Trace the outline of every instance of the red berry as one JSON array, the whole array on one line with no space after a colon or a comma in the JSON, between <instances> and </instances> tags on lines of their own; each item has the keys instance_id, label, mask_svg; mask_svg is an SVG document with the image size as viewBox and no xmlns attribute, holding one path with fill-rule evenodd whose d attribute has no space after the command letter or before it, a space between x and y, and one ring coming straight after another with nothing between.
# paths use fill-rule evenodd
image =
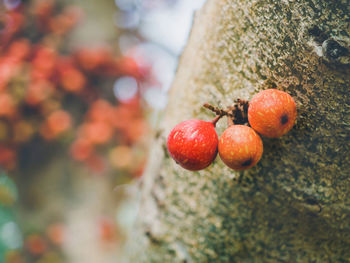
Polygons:
<instances>
[{"instance_id":1,"label":"red berry","mask_svg":"<svg viewBox=\"0 0 350 263\"><path fill-rule=\"evenodd\" d=\"M254 96L249 104L248 113L248 119L249 123L254 130L263 135L267 137L275 138L280 137L288 132L293 126L297 117L297 113L296 104L294 100L288 93L274 89L268 89L258 93Z\"/></svg>"},{"instance_id":2,"label":"red berry","mask_svg":"<svg viewBox=\"0 0 350 263\"><path fill-rule=\"evenodd\" d=\"M200 120L192 119L180 123L176 125L168 136L167 145L168 150L172 158L180 165L184 168L193 171L204 169L211 164L217 155L218 137L213 123Z\"/></svg>"},{"instance_id":3,"label":"red berry","mask_svg":"<svg viewBox=\"0 0 350 263\"><path fill-rule=\"evenodd\" d=\"M256 164L260 159L262 155L263 149L263 144L261 139L259 135L251 128L247 126L243 125L232 125L224 131L219 141L218 150L219 148L219 154L223 162L229 167L235 170L244 170L250 168Z\"/></svg>"}]
</instances>

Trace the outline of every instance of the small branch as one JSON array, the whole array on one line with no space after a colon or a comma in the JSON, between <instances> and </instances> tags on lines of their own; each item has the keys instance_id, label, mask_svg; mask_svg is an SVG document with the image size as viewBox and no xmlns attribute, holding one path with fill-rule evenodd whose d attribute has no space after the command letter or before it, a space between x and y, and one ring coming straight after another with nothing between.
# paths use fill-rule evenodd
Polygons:
<instances>
[{"instance_id":1,"label":"small branch","mask_svg":"<svg viewBox=\"0 0 350 263\"><path fill-rule=\"evenodd\" d=\"M228 116L233 117L233 115L227 111L223 110L208 103L206 103L202 106L214 112L215 113L217 114L215 115Z\"/></svg>"},{"instance_id":2,"label":"small branch","mask_svg":"<svg viewBox=\"0 0 350 263\"><path fill-rule=\"evenodd\" d=\"M248 113L249 101L245 100L237 99L234 105L230 107L226 110L221 109L211 104L207 103L203 104L203 107L210 110L216 114L216 118L212 120L212 122L215 126L219 119L223 117L223 116L227 116L228 118L228 124L229 126L233 124L248 124Z\"/></svg>"},{"instance_id":3,"label":"small branch","mask_svg":"<svg viewBox=\"0 0 350 263\"><path fill-rule=\"evenodd\" d=\"M234 125L234 123L233 118L227 118L227 126L229 127L233 125Z\"/></svg>"}]
</instances>

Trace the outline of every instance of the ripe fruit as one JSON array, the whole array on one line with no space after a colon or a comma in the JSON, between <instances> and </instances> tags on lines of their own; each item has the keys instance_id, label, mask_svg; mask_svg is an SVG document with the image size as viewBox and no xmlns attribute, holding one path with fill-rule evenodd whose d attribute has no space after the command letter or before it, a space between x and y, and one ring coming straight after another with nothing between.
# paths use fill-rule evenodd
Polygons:
<instances>
[{"instance_id":1,"label":"ripe fruit","mask_svg":"<svg viewBox=\"0 0 350 263\"><path fill-rule=\"evenodd\" d=\"M229 167L236 170L244 170L250 168L256 164L260 159L262 155L263 149L263 144L261 139L259 135L251 128L247 126L243 125L232 125L224 131L219 141L218 150L219 148L219 154L223 162Z\"/></svg>"},{"instance_id":2,"label":"ripe fruit","mask_svg":"<svg viewBox=\"0 0 350 263\"><path fill-rule=\"evenodd\" d=\"M294 124L296 119L297 113L296 105L294 99L290 95L285 92L274 89L269 89L262 91L255 95L250 102L248 110L248 117L249 123L254 130L263 135L267 137L276 138L281 136L285 134L292 128Z\"/></svg>"},{"instance_id":3,"label":"ripe fruit","mask_svg":"<svg viewBox=\"0 0 350 263\"><path fill-rule=\"evenodd\" d=\"M177 124L168 136L167 145L168 150L172 158L180 165L184 168L193 171L200 170L205 168L210 165L215 158L217 154L218 137L213 123L201 120L191 119Z\"/></svg>"}]
</instances>

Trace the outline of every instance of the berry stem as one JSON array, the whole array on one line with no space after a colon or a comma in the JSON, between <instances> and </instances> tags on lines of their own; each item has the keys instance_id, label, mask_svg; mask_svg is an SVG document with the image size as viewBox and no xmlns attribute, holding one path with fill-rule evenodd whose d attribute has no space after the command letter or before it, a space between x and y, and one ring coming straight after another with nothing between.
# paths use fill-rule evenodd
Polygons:
<instances>
[{"instance_id":1,"label":"berry stem","mask_svg":"<svg viewBox=\"0 0 350 263\"><path fill-rule=\"evenodd\" d=\"M215 126L217 122L221 117L226 116L228 117L228 124L229 126L235 124L247 124L248 122L248 113L247 115L249 105L249 101L245 100L238 99L234 102L236 103L230 107L226 110L221 109L208 103L206 103L202 106L210 110L216 114L217 116L212 122Z\"/></svg>"},{"instance_id":2,"label":"berry stem","mask_svg":"<svg viewBox=\"0 0 350 263\"><path fill-rule=\"evenodd\" d=\"M216 127L216 123L219 122L217 121L223 117L223 115L217 115L211 122L214 126L215 127Z\"/></svg>"}]
</instances>

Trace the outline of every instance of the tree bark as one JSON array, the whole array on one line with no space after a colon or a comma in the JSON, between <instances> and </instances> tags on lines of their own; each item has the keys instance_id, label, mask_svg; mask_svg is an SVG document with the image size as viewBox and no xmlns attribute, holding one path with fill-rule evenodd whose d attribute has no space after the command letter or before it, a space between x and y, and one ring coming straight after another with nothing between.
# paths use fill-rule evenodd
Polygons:
<instances>
[{"instance_id":1,"label":"tree bark","mask_svg":"<svg viewBox=\"0 0 350 263\"><path fill-rule=\"evenodd\" d=\"M350 262L350 161L349 152L350 122L348 90L350 86L350 1L303 0L260 1L246 0L209 0L196 15L189 42L183 53L171 91L169 104L162 122L162 132L152 145L149 163L142 186L143 198L137 224L131 240L132 255L128 262L327 262ZM244 172L236 172L225 166L219 158L207 169L197 172L190 172L183 169L170 158L166 149L166 137L175 124L191 118L210 120L214 116L200 106L206 102L225 108L238 98L249 99L260 90L274 88L286 91L295 98L298 108L297 123L288 134L278 139L263 138L264 154L257 166ZM219 137L227 125L222 119L217 126Z\"/></svg>"}]
</instances>

